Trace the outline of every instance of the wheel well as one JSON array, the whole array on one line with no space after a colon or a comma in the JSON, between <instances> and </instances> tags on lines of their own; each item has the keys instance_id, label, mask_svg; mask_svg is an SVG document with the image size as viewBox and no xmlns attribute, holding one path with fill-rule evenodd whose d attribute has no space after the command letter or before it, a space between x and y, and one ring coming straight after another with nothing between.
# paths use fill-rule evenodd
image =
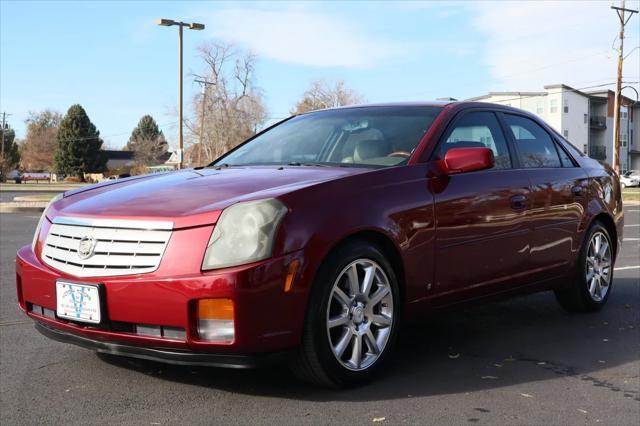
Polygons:
<instances>
[{"instance_id":1,"label":"wheel well","mask_svg":"<svg viewBox=\"0 0 640 426\"><path fill-rule=\"evenodd\" d=\"M618 245L617 230L615 224L613 220L610 216L605 213L601 213L596 215L592 221L592 223L599 222L606 228L609 233L613 243L614 247L614 258L617 254L618 250Z\"/></svg>"},{"instance_id":2,"label":"wheel well","mask_svg":"<svg viewBox=\"0 0 640 426\"><path fill-rule=\"evenodd\" d=\"M381 232L371 231L360 231L347 237L340 241L330 250L329 254L330 254L343 245L358 241L365 241L374 245L381 250L390 262L395 274L397 276L401 299L404 299L405 293L405 273L401 255L392 240Z\"/></svg>"}]
</instances>

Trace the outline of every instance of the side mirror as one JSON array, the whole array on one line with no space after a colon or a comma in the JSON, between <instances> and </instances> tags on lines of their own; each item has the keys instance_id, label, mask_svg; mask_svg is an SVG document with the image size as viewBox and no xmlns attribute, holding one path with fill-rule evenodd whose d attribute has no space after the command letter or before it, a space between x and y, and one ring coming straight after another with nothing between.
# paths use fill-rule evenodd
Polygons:
<instances>
[{"instance_id":1,"label":"side mirror","mask_svg":"<svg viewBox=\"0 0 640 426\"><path fill-rule=\"evenodd\" d=\"M443 161L444 171L447 175L456 174L487 169L494 167L494 156L492 151L488 148L471 147L469 148L453 148L448 150Z\"/></svg>"}]
</instances>

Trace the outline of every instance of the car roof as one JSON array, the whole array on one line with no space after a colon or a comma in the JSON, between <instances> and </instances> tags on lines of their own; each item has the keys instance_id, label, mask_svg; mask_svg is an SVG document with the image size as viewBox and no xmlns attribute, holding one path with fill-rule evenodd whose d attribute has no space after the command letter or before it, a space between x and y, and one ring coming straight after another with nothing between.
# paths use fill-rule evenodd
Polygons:
<instances>
[{"instance_id":1,"label":"car roof","mask_svg":"<svg viewBox=\"0 0 640 426\"><path fill-rule=\"evenodd\" d=\"M467 101L455 101L446 100L442 101L422 101L400 102L391 102L373 103L359 104L335 107L311 111L299 114L301 115L325 111L362 108L389 107L446 107L450 106L458 109L471 108L483 108L504 110L518 112L522 113L527 111L505 105L485 102Z\"/></svg>"}]
</instances>

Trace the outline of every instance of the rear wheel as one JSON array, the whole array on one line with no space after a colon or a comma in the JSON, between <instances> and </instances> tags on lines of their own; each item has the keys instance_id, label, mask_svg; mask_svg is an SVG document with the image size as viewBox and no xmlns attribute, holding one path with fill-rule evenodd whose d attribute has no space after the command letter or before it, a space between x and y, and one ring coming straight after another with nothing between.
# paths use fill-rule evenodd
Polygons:
<instances>
[{"instance_id":1,"label":"rear wheel","mask_svg":"<svg viewBox=\"0 0 640 426\"><path fill-rule=\"evenodd\" d=\"M391 349L396 333L399 309L398 286L396 277L390 264L378 248L363 242L348 244L331 254L319 272L312 290L298 362L294 371L305 380L331 387L348 386L358 384L372 377L380 368Z\"/></svg>"},{"instance_id":2,"label":"rear wheel","mask_svg":"<svg viewBox=\"0 0 640 426\"><path fill-rule=\"evenodd\" d=\"M578 312L596 311L602 308L608 299L613 279L614 250L609 233L600 222L596 222L591 227L584 242L576 269L574 280L569 288L556 291L556 297L561 306L569 311Z\"/></svg>"}]
</instances>

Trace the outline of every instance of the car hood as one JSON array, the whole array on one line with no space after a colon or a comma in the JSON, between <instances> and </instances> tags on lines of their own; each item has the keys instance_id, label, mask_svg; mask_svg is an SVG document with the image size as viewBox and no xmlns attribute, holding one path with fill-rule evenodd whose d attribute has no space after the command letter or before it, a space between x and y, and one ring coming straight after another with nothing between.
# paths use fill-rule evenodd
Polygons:
<instances>
[{"instance_id":1,"label":"car hood","mask_svg":"<svg viewBox=\"0 0 640 426\"><path fill-rule=\"evenodd\" d=\"M367 169L358 168L305 166L273 167L231 167L219 169L190 169L174 172L141 176L94 185L65 193L64 197L51 206L47 214L50 220L57 216L90 218L95 219L99 218L141 220L160 220L173 222L174 229L215 223L222 210L226 207L240 201L274 197L325 181L336 179L349 175L366 172Z\"/></svg>"}]
</instances>

